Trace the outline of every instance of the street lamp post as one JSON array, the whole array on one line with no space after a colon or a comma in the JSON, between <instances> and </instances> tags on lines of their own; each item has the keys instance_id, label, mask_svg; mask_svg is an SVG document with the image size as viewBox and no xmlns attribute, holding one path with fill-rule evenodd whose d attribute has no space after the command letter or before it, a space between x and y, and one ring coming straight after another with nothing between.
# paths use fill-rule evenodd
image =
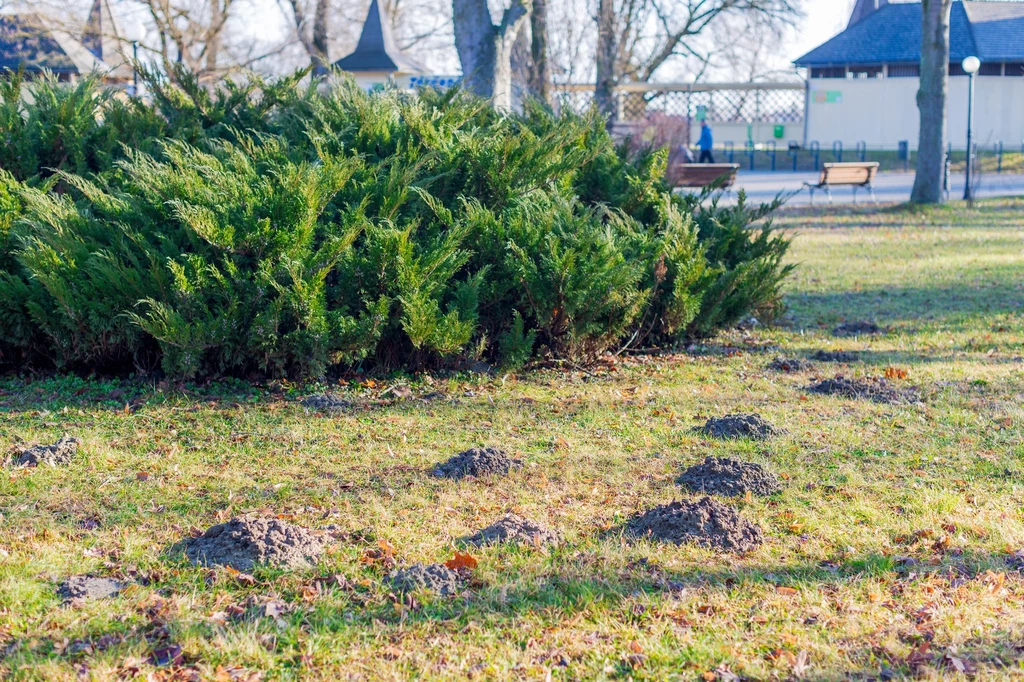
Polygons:
<instances>
[{"instance_id":1,"label":"street lamp post","mask_svg":"<svg viewBox=\"0 0 1024 682\"><path fill-rule=\"evenodd\" d=\"M975 83L975 75L982 64L976 56L969 56L962 61L963 70L969 75L967 130L966 172L965 179L964 200L969 202L973 200L972 179L973 155L973 118Z\"/></svg>"}]
</instances>

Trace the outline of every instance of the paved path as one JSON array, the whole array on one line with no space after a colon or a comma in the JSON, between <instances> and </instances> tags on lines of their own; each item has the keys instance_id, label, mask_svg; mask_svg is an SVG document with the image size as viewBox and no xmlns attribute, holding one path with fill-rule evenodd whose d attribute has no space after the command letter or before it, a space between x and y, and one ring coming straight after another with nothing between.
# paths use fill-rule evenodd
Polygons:
<instances>
[{"instance_id":1,"label":"paved path","mask_svg":"<svg viewBox=\"0 0 1024 682\"><path fill-rule=\"evenodd\" d=\"M809 201L809 191L802 187L804 182L817 182L818 173L792 172L741 172L738 176L735 189L745 189L749 198L760 201L769 200L781 191L787 192L800 191L788 201L788 205L806 205ZM875 194L880 202L903 202L909 200L914 178L914 173L881 173L876 177ZM985 173L976 192L977 197L1024 195L1024 174L1005 174ZM964 174L954 174L951 178L950 199L962 199L964 186ZM849 203L853 201L853 192L851 187L837 187L832 190L834 203ZM816 205L829 203L824 191L816 191L814 201ZM857 202L870 202L870 195L858 189Z\"/></svg>"}]
</instances>

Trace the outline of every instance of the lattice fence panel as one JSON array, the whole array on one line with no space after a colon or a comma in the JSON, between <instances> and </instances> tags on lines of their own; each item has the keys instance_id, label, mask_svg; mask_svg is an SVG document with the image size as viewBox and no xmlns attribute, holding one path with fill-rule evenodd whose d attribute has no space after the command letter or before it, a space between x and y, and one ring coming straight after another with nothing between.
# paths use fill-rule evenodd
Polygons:
<instances>
[{"instance_id":1,"label":"lattice fence panel","mask_svg":"<svg viewBox=\"0 0 1024 682\"><path fill-rule=\"evenodd\" d=\"M783 89L759 88L724 88L694 90L676 89L652 89L618 91L620 118L624 122L645 120L653 117L681 117L691 120L698 118L702 112L712 122L743 123L767 122L772 123L800 123L804 117L804 92L803 88ZM593 104L593 91L575 89L557 91L558 104L581 112Z\"/></svg>"}]
</instances>

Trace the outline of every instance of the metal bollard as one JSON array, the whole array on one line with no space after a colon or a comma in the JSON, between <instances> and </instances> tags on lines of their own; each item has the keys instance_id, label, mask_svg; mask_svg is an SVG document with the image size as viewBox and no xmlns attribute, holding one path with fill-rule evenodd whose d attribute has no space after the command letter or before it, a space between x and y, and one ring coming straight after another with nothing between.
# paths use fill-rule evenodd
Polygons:
<instances>
[{"instance_id":1,"label":"metal bollard","mask_svg":"<svg viewBox=\"0 0 1024 682\"><path fill-rule=\"evenodd\" d=\"M843 144L841 140L835 140L832 147L833 151L833 155L837 162L842 163L843 149Z\"/></svg>"},{"instance_id":2,"label":"metal bollard","mask_svg":"<svg viewBox=\"0 0 1024 682\"><path fill-rule=\"evenodd\" d=\"M866 156L867 146L866 141L861 141L856 144L856 151L859 161L863 163L866 161Z\"/></svg>"},{"instance_id":3,"label":"metal bollard","mask_svg":"<svg viewBox=\"0 0 1024 682\"><path fill-rule=\"evenodd\" d=\"M997 173L1002 173L1003 157L1003 142L998 140L995 144L995 151L997 158Z\"/></svg>"},{"instance_id":4,"label":"metal bollard","mask_svg":"<svg viewBox=\"0 0 1024 682\"><path fill-rule=\"evenodd\" d=\"M798 142L794 141L790 141L788 144L788 152L792 160L792 168L793 172L797 172L798 168L798 157L800 146Z\"/></svg>"},{"instance_id":5,"label":"metal bollard","mask_svg":"<svg viewBox=\"0 0 1024 682\"><path fill-rule=\"evenodd\" d=\"M749 170L754 172L755 168L755 146L752 140L747 140L745 143L746 152L749 158Z\"/></svg>"},{"instance_id":6,"label":"metal bollard","mask_svg":"<svg viewBox=\"0 0 1024 682\"><path fill-rule=\"evenodd\" d=\"M770 157L771 163L771 170L773 173L776 169L776 164L777 146L776 141L772 140L767 143L767 153Z\"/></svg>"},{"instance_id":7,"label":"metal bollard","mask_svg":"<svg viewBox=\"0 0 1024 682\"><path fill-rule=\"evenodd\" d=\"M725 141L723 145L724 152L727 156L730 164L734 163L734 156L735 150L733 141Z\"/></svg>"},{"instance_id":8,"label":"metal bollard","mask_svg":"<svg viewBox=\"0 0 1024 682\"><path fill-rule=\"evenodd\" d=\"M950 197L950 185L951 163L951 151L947 151L944 161L943 172L943 190L945 199L948 201Z\"/></svg>"},{"instance_id":9,"label":"metal bollard","mask_svg":"<svg viewBox=\"0 0 1024 682\"><path fill-rule=\"evenodd\" d=\"M814 161L814 170L819 172L820 168L820 146L819 142L815 140L810 143L809 148L809 152L813 155Z\"/></svg>"}]
</instances>

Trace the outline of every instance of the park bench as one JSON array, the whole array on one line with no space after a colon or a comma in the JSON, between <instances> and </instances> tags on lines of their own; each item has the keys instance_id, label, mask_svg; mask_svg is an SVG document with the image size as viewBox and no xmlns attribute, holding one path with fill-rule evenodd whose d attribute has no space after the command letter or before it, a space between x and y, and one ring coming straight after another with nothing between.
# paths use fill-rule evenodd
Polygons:
<instances>
[{"instance_id":1,"label":"park bench","mask_svg":"<svg viewBox=\"0 0 1024 682\"><path fill-rule=\"evenodd\" d=\"M710 185L720 180L724 189L730 187L734 184L740 164L704 164L682 163L670 163L666 173L668 183L672 188L683 187L702 187Z\"/></svg>"},{"instance_id":2,"label":"park bench","mask_svg":"<svg viewBox=\"0 0 1024 682\"><path fill-rule=\"evenodd\" d=\"M810 203L813 204L814 191L822 188L826 193L831 204L832 202L831 187L840 186L851 186L853 190L853 198L855 203L858 189L866 188L870 193L872 199L877 205L877 201L873 189L873 182L879 166L879 162L848 162L844 163L824 163L818 183L804 183L810 192Z\"/></svg>"}]
</instances>

